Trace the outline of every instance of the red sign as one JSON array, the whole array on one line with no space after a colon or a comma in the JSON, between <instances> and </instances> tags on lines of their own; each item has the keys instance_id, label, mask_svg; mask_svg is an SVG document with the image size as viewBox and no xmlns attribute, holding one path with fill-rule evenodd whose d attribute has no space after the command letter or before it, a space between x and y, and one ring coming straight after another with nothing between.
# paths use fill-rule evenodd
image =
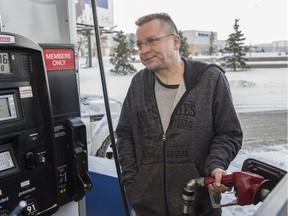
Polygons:
<instances>
[{"instance_id":1,"label":"red sign","mask_svg":"<svg viewBox=\"0 0 288 216\"><path fill-rule=\"evenodd\" d=\"M74 51L71 49L45 49L43 50L44 58L45 62L47 71L64 70L68 70L75 69L75 64Z\"/></svg>"}]
</instances>

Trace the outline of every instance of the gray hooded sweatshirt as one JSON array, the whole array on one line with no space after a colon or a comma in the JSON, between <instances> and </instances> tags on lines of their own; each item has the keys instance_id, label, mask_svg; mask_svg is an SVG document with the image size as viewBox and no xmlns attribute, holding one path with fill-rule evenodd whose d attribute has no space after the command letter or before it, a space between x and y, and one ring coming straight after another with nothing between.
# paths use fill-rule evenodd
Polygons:
<instances>
[{"instance_id":1,"label":"gray hooded sweatshirt","mask_svg":"<svg viewBox=\"0 0 288 216\"><path fill-rule=\"evenodd\" d=\"M187 60L183 58L185 64L184 79L186 89L172 113L169 125L164 135L154 92L155 74L146 68L136 74L133 78L123 105L119 122L116 129L117 137L117 146L119 157L119 161L122 170L121 181L125 188L129 202L135 211L137 216L182 216L183 203L182 196L183 188L190 179L210 175L213 169L218 168L227 169L230 163L236 156L242 145L242 130L233 105L228 82L221 67L196 61ZM195 204L195 215L221 215L221 209L212 209L207 188L198 188Z\"/></svg>"}]
</instances>

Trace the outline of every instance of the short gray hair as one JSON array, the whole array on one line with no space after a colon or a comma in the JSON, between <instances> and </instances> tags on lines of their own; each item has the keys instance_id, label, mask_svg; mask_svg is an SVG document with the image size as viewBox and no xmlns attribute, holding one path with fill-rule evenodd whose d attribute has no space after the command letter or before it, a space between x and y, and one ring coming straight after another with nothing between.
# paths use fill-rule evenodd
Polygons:
<instances>
[{"instance_id":1,"label":"short gray hair","mask_svg":"<svg viewBox=\"0 0 288 216\"><path fill-rule=\"evenodd\" d=\"M138 26L140 26L153 20L157 19L159 20L161 24L163 24L167 26L167 31L168 29L172 32L169 33L173 33L178 34L178 30L174 22L170 16L166 13L152 13L154 14L150 14L143 16L136 20L135 24Z\"/></svg>"}]
</instances>

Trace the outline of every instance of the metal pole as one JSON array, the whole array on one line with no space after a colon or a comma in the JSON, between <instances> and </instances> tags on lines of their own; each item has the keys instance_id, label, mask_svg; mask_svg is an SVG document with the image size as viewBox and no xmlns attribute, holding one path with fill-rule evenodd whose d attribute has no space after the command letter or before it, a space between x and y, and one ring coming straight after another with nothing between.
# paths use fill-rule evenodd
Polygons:
<instances>
[{"instance_id":1,"label":"metal pole","mask_svg":"<svg viewBox=\"0 0 288 216\"><path fill-rule=\"evenodd\" d=\"M100 36L98 23L96 7L95 0L91 0L92 9L94 25L97 50L99 65L101 78L103 93L108 123L109 129L112 145L112 149L113 151L115 164L118 177L118 180L121 193L126 216L130 215L127 202L125 191L120 179L121 177L121 171L120 166L118 162L118 154L116 148L114 133L111 115L108 95L106 82L105 77L103 62L101 49L100 40Z\"/></svg>"},{"instance_id":2,"label":"metal pole","mask_svg":"<svg viewBox=\"0 0 288 216\"><path fill-rule=\"evenodd\" d=\"M91 40L91 32L90 30L86 32L87 34L86 33L87 37L88 49L88 67L91 68L92 66L92 57L93 53L92 55Z\"/></svg>"}]
</instances>

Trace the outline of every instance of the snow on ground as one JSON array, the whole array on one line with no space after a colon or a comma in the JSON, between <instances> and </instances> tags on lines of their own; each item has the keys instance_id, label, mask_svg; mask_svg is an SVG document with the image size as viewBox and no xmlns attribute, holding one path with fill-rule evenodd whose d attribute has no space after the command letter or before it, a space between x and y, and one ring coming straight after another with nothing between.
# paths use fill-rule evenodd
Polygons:
<instances>
[{"instance_id":1,"label":"snow on ground","mask_svg":"<svg viewBox=\"0 0 288 216\"><path fill-rule=\"evenodd\" d=\"M271 110L287 110L287 68L279 68L275 69L271 68L266 69L252 69L245 71L227 71L226 75L229 81L234 102L234 104L238 112L264 111Z\"/></svg>"},{"instance_id":2,"label":"snow on ground","mask_svg":"<svg viewBox=\"0 0 288 216\"><path fill-rule=\"evenodd\" d=\"M234 102L237 111L240 112L263 111L272 110L287 110L287 68L268 68L266 69L252 69L245 71L227 71L226 75L229 81ZM107 59L104 61L105 73L105 78L109 97L121 101L123 101L125 97L133 75L115 75L108 70L112 68ZM80 82L80 90L81 94L90 94L103 95L100 72L96 63L94 63L95 67L91 68L80 68L79 72ZM135 63L135 67L139 70L144 66L140 63Z\"/></svg>"},{"instance_id":3,"label":"snow on ground","mask_svg":"<svg viewBox=\"0 0 288 216\"><path fill-rule=\"evenodd\" d=\"M230 84L233 99L236 110L238 113L245 112L283 110L287 110L287 68L268 68L266 69L252 69L245 71L227 71L226 75ZM254 158L276 166L285 170L287 170L288 163L287 159L288 151L286 143L281 145L267 146L261 149L257 148L256 150L247 149L240 152L227 171L230 173L241 170L242 164L247 158ZM108 70L112 68L106 59L104 60L105 74L105 79L107 86L109 98L113 98L122 102L124 99L133 75L117 75L113 74ZM103 95L100 73L96 63L94 68L80 68L79 72L80 88L81 94L86 94ZM253 215L254 213L261 204L256 205L258 206L238 206L223 208L223 216L228 216L233 215L242 216ZM140 62L134 65L138 70L144 67Z\"/></svg>"}]
</instances>

